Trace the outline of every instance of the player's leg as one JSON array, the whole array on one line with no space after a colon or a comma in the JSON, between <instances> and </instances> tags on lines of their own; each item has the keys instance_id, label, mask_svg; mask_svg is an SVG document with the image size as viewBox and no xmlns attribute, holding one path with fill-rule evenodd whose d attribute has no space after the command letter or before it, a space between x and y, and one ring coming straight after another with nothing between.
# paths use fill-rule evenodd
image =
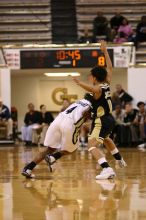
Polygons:
<instances>
[{"instance_id":1,"label":"player's leg","mask_svg":"<svg viewBox=\"0 0 146 220\"><path fill-rule=\"evenodd\" d=\"M119 151L114 143L110 137L109 139L109 135L113 129L115 125L115 122L112 116L113 115L111 115L103 117L102 121L103 127L100 134L102 138L103 136L104 138L104 142L103 142L107 149L109 150L116 160L116 167L117 169L121 167L125 167L126 166L126 162L123 159L120 153L119 152Z\"/></svg>"},{"instance_id":2,"label":"player's leg","mask_svg":"<svg viewBox=\"0 0 146 220\"><path fill-rule=\"evenodd\" d=\"M61 135L59 126L60 122L60 118L58 116L52 123L47 131L45 139L44 144L46 147L43 151L39 152L35 157L29 164L25 166L22 172L22 176L23 175L29 178L32 178L33 176L31 172L36 166L38 164L43 160L48 153L50 154L57 150L61 140Z\"/></svg>"},{"instance_id":3,"label":"player's leg","mask_svg":"<svg viewBox=\"0 0 146 220\"><path fill-rule=\"evenodd\" d=\"M73 120L67 117L64 118L63 116L62 121L60 128L61 134L60 146L60 150L51 154L47 154L45 158L46 161L49 167L51 173L53 169L52 165L59 159L63 156L69 154L73 152L77 149L77 145L78 144L74 143L73 144L74 134L77 139L79 133L79 129L76 129Z\"/></svg>"},{"instance_id":4,"label":"player's leg","mask_svg":"<svg viewBox=\"0 0 146 220\"><path fill-rule=\"evenodd\" d=\"M91 120L87 120L89 121L84 122L80 129L79 142L80 146L82 147L86 147L88 143L88 135L90 130L91 124Z\"/></svg>"},{"instance_id":5,"label":"player's leg","mask_svg":"<svg viewBox=\"0 0 146 220\"><path fill-rule=\"evenodd\" d=\"M112 178L117 175L115 173L108 163L105 157L101 151L100 149L100 145L103 144L104 137L101 136L102 130L102 123L100 119L97 119L94 124L94 126L92 130L90 137L89 135L88 147L89 152L91 152L93 156L101 167L103 169L100 174L96 176L96 179L107 179Z\"/></svg>"},{"instance_id":6,"label":"player's leg","mask_svg":"<svg viewBox=\"0 0 146 220\"><path fill-rule=\"evenodd\" d=\"M53 164L56 163L57 160L66 155L70 154L70 152L64 151L58 151L56 152L47 154L45 157L45 161L47 162L50 172L53 172Z\"/></svg>"},{"instance_id":7,"label":"player's leg","mask_svg":"<svg viewBox=\"0 0 146 220\"><path fill-rule=\"evenodd\" d=\"M100 147L101 142L98 142L96 139L92 138L94 139L90 139L88 143L88 147L89 147L88 151L91 152L91 153L101 167L102 169L101 173L95 177L97 178L95 179L109 179L114 177L115 176L116 176L115 172L113 170L110 166L105 157L103 153L101 152Z\"/></svg>"},{"instance_id":8,"label":"player's leg","mask_svg":"<svg viewBox=\"0 0 146 220\"><path fill-rule=\"evenodd\" d=\"M118 149L111 138L107 137L109 138L105 138L103 143L104 143L105 146L108 151L112 154L116 161L116 166L115 164L116 169L122 168L127 166L127 165L120 153Z\"/></svg>"},{"instance_id":9,"label":"player's leg","mask_svg":"<svg viewBox=\"0 0 146 220\"><path fill-rule=\"evenodd\" d=\"M48 153L52 153L57 149L53 149L49 147L45 147L47 148L43 149L43 151L38 153L31 162L24 167L22 173L22 175L27 177L29 178L33 178L34 176L32 173L32 171L41 161L45 159L45 157Z\"/></svg>"}]
</instances>

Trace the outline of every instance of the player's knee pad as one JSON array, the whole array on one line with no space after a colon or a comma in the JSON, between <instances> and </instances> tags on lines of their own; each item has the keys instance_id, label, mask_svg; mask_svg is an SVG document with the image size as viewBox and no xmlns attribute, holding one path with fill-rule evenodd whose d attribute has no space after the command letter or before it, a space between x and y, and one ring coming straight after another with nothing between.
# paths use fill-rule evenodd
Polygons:
<instances>
[{"instance_id":1,"label":"player's knee pad","mask_svg":"<svg viewBox=\"0 0 146 220\"><path fill-rule=\"evenodd\" d=\"M88 150L90 152L95 149L96 149L95 145L94 147L89 147Z\"/></svg>"}]
</instances>

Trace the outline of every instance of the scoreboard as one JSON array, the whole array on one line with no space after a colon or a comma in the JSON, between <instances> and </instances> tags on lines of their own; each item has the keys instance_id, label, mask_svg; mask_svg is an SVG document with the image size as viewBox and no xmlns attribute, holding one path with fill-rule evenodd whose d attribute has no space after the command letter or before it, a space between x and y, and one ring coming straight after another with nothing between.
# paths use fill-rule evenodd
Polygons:
<instances>
[{"instance_id":1,"label":"scoreboard","mask_svg":"<svg viewBox=\"0 0 146 220\"><path fill-rule=\"evenodd\" d=\"M42 68L40 69L47 68L83 68L92 67L96 65L101 66L106 66L105 58L102 52L97 48L49 48L51 49L29 50L21 50L20 53L20 65L21 69L35 69ZM113 59L113 48L109 49L108 50L109 54L112 62L114 66Z\"/></svg>"}]
</instances>

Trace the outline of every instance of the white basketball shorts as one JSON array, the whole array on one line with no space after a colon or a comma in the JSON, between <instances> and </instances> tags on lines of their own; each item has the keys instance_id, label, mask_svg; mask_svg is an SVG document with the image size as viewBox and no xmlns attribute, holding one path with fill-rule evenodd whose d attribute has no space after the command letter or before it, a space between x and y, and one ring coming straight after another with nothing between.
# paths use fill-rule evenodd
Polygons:
<instances>
[{"instance_id":1,"label":"white basketball shorts","mask_svg":"<svg viewBox=\"0 0 146 220\"><path fill-rule=\"evenodd\" d=\"M44 142L44 146L58 149L63 150L70 152L72 152L77 149L77 142L73 140L77 139L78 134L78 130L74 124L73 119L70 118L66 115L64 115L60 113L51 124L48 129L46 134Z\"/></svg>"}]
</instances>

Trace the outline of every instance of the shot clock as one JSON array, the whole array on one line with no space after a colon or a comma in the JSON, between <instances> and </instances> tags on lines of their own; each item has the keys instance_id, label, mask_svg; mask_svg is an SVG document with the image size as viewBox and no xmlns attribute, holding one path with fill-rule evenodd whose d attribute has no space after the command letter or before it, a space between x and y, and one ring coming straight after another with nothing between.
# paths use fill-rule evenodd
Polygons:
<instances>
[{"instance_id":1,"label":"shot clock","mask_svg":"<svg viewBox=\"0 0 146 220\"><path fill-rule=\"evenodd\" d=\"M51 49L43 50L23 50L20 52L21 62L21 67L22 69L43 68L81 68L92 67L96 65L100 66L104 66L106 65L105 58L103 54L99 49L93 48L75 48L77 49L71 48L49 48ZM112 61L113 63L113 49L108 49L109 54Z\"/></svg>"},{"instance_id":2,"label":"shot clock","mask_svg":"<svg viewBox=\"0 0 146 220\"><path fill-rule=\"evenodd\" d=\"M56 57L58 61L69 60L71 59L72 65L72 67L76 67L77 63L77 61L81 60L81 54L79 50L77 49L75 50L62 50L56 51Z\"/></svg>"}]
</instances>

